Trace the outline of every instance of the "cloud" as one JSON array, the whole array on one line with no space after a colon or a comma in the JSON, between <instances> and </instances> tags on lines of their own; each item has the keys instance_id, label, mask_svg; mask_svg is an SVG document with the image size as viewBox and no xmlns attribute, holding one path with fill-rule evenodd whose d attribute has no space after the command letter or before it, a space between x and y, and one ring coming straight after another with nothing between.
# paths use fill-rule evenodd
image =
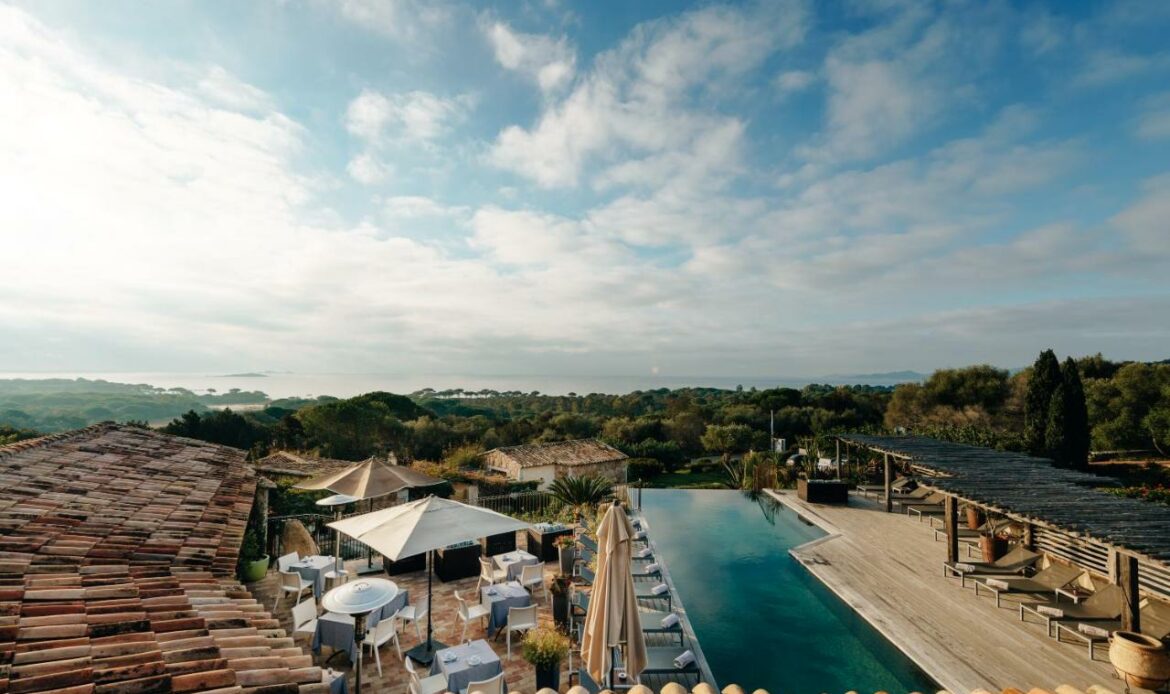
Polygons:
<instances>
[{"instance_id":1,"label":"cloud","mask_svg":"<svg viewBox=\"0 0 1170 694\"><path fill-rule=\"evenodd\" d=\"M769 54L795 45L803 38L805 16L799 3L769 4L765 17L743 8L711 7L640 25L616 48L598 55L590 72L566 96L547 105L533 127L509 126L500 132L487 160L496 166L514 172L546 188L576 186L585 166L597 158L622 161L683 147L700 131L718 126L725 118L694 107L695 93L714 88L760 65Z\"/></svg>"},{"instance_id":2,"label":"cloud","mask_svg":"<svg viewBox=\"0 0 1170 694\"><path fill-rule=\"evenodd\" d=\"M1170 92L1164 92L1145 99L1138 116L1135 131L1140 138L1151 140L1170 138Z\"/></svg>"},{"instance_id":3,"label":"cloud","mask_svg":"<svg viewBox=\"0 0 1170 694\"><path fill-rule=\"evenodd\" d=\"M220 66L212 66L196 86L203 96L224 107L244 111L260 111L273 109L272 98L264 91L242 81Z\"/></svg>"},{"instance_id":4,"label":"cloud","mask_svg":"<svg viewBox=\"0 0 1170 694\"><path fill-rule=\"evenodd\" d=\"M778 73L773 80L773 85L778 95L782 97L805 90L813 84L817 79L815 74L809 71L795 70Z\"/></svg>"},{"instance_id":5,"label":"cloud","mask_svg":"<svg viewBox=\"0 0 1170 694\"><path fill-rule=\"evenodd\" d=\"M1159 53L1147 55L1135 54L1106 49L1100 49L1091 52L1081 70L1074 79L1074 83L1086 87L1099 87L1127 79L1153 71L1165 70L1170 67L1170 53Z\"/></svg>"},{"instance_id":6,"label":"cloud","mask_svg":"<svg viewBox=\"0 0 1170 694\"><path fill-rule=\"evenodd\" d=\"M424 141L433 140L448 132L453 123L465 117L471 105L471 98L466 95L447 99L425 91L391 94L365 89L349 104L346 113L346 128L352 134L371 143L383 143L394 140Z\"/></svg>"},{"instance_id":7,"label":"cloud","mask_svg":"<svg viewBox=\"0 0 1170 694\"><path fill-rule=\"evenodd\" d=\"M350 159L346 168L347 172L355 180L366 185L375 185L386 180L393 174L393 167L389 164L380 160L376 155L370 152L361 152Z\"/></svg>"},{"instance_id":8,"label":"cloud","mask_svg":"<svg viewBox=\"0 0 1170 694\"><path fill-rule=\"evenodd\" d=\"M481 19L481 30L492 46L496 61L505 68L519 73L535 82L543 92L551 92L560 89L571 81L575 73L576 53L564 36L554 39L545 35L517 32L504 22Z\"/></svg>"},{"instance_id":9,"label":"cloud","mask_svg":"<svg viewBox=\"0 0 1170 694\"><path fill-rule=\"evenodd\" d=\"M1168 232L1167 221L1170 217L1170 174L1165 174L1146 180L1142 186L1143 194L1136 202L1109 220L1121 233L1130 246L1144 256L1165 259L1170 258L1170 232Z\"/></svg>"},{"instance_id":10,"label":"cloud","mask_svg":"<svg viewBox=\"0 0 1170 694\"><path fill-rule=\"evenodd\" d=\"M423 43L429 36L449 23L452 15L450 7L444 4L419 0L322 0L338 11L346 19L369 30L416 46Z\"/></svg>"}]
</instances>

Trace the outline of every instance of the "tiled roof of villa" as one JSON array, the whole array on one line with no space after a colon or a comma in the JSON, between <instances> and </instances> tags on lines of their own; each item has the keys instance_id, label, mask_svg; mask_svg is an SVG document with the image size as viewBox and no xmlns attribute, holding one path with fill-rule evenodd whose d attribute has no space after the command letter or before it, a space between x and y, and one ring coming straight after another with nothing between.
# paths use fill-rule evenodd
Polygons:
<instances>
[{"instance_id":1,"label":"tiled roof of villa","mask_svg":"<svg viewBox=\"0 0 1170 694\"><path fill-rule=\"evenodd\" d=\"M0 693L116 694L207 691L315 694L325 691L320 672L246 589L232 578L257 479L241 451L128 426L105 424L0 448Z\"/></svg>"},{"instance_id":2,"label":"tiled roof of villa","mask_svg":"<svg viewBox=\"0 0 1170 694\"><path fill-rule=\"evenodd\" d=\"M617 449L596 439L579 439L570 441L535 444L528 444L497 448L487 452L503 455L517 463L522 467L533 467L549 465L559 465L572 466L608 462L625 459L627 456Z\"/></svg>"},{"instance_id":3,"label":"tiled roof of villa","mask_svg":"<svg viewBox=\"0 0 1170 694\"><path fill-rule=\"evenodd\" d=\"M258 472L273 476L314 477L333 473L355 464L355 462L321 457L289 451L277 451L257 461L255 467Z\"/></svg>"}]
</instances>

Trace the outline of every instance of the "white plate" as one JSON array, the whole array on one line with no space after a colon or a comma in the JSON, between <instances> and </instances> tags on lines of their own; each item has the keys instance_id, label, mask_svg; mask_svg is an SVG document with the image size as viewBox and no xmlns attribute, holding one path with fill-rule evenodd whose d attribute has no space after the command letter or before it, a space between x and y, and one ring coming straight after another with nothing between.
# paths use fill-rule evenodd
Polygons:
<instances>
[{"instance_id":1,"label":"white plate","mask_svg":"<svg viewBox=\"0 0 1170 694\"><path fill-rule=\"evenodd\" d=\"M442 656L443 663L449 663L453 662L457 659L457 655L453 653L447 653Z\"/></svg>"},{"instance_id":2,"label":"white plate","mask_svg":"<svg viewBox=\"0 0 1170 694\"><path fill-rule=\"evenodd\" d=\"M482 659L478 656L473 656L468 657L468 664L472 666L476 666L482 663Z\"/></svg>"}]
</instances>

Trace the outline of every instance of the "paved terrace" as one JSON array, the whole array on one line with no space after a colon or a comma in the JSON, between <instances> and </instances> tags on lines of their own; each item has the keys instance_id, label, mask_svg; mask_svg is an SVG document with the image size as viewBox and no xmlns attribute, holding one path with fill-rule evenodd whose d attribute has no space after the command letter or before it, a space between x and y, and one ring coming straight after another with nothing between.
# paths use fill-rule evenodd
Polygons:
<instances>
[{"instance_id":1,"label":"paved terrace","mask_svg":"<svg viewBox=\"0 0 1170 694\"><path fill-rule=\"evenodd\" d=\"M998 691L1013 687L1023 690L1065 683L1082 690L1094 686L1121 689L1107 661L1090 661L1083 646L1058 643L1045 635L1042 624L1019 622L1016 597L1005 595L1002 609L987 595L977 597L972 588L961 588L957 579L943 578L941 567L946 554L945 543L936 541L931 526L900 513L885 513L878 503L851 496L847 507L803 503L793 491L769 491L772 496L831 534L791 551L794 557L919 665L946 691L965 692L980 689Z\"/></svg>"},{"instance_id":2,"label":"paved terrace","mask_svg":"<svg viewBox=\"0 0 1170 694\"><path fill-rule=\"evenodd\" d=\"M462 632L462 623L458 618L454 592L476 599L477 576L444 583L435 577L432 586L432 616L435 638L448 645L456 645ZM512 659L507 657L505 636L489 639L478 622L473 622L467 633L468 640L486 639L501 660L503 666L507 692L536 692L534 668L523 659L519 645L519 635L513 635ZM363 660L363 690L389 694L409 694L408 679L403 662L399 659L391 642L381 648L383 672L378 674L375 662L367 650ZM401 589L408 590L411 603L415 603L427 594L426 572L416 571L390 577ZM248 585L249 589L262 605L271 609L279 587L278 574L272 569L263 581ZM352 686L354 673L348 657L343 654L331 659L332 651L326 646L314 659L317 665L344 672ZM648 675L641 680L656 689L673 682L681 682L685 690L697 683L693 676L683 679L660 675ZM291 607L294 601L291 596L281 600L274 614L288 633L292 633ZM538 619L541 624L552 623L551 594L547 603L538 590L533 601L539 605ZM647 634L647 645L676 646L678 636L659 634ZM400 634L403 653L420 642L412 626L408 626ZM701 656L688 621L686 627L686 643ZM562 664L561 691L569 689L568 662ZM351 574L366 565L366 558L346 562ZM547 562L545 573L546 584L554 577L557 567L553 562ZM310 636L300 635L297 642L308 652ZM575 652L572 659L573 673L582 665ZM655 609L666 610L668 603L664 600L655 605ZM517 534L518 546L523 547L523 531ZM704 661L702 666L709 682L709 672ZM680 604L672 585L676 607ZM425 621L420 627L425 638Z\"/></svg>"}]
</instances>

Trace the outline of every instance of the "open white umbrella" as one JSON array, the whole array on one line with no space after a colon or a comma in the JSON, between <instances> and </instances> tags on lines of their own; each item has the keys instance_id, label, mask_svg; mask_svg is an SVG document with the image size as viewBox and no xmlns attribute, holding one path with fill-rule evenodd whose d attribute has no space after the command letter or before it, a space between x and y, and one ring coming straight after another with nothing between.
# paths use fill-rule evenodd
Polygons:
<instances>
[{"instance_id":1,"label":"open white umbrella","mask_svg":"<svg viewBox=\"0 0 1170 694\"><path fill-rule=\"evenodd\" d=\"M431 496L420 500L345 519L329 524L330 527L356 539L394 561L424 553L428 554L428 602L431 595L431 585L433 570L433 551L454 544L496 534L528 528L530 524L496 512L447 499ZM428 611L427 640L409 652L414 659L423 663L430 663L435 651L446 646L433 640L431 619L434 609Z\"/></svg>"},{"instance_id":2,"label":"open white umbrella","mask_svg":"<svg viewBox=\"0 0 1170 694\"><path fill-rule=\"evenodd\" d=\"M597 570L592 590L582 638L582 656L586 669L594 680L610 687L609 676L613 663L613 649L619 647L623 650L623 662L628 678L632 680L642 672L646 663L646 649L631 570L634 530L621 505L615 501L604 515L598 530Z\"/></svg>"}]
</instances>

